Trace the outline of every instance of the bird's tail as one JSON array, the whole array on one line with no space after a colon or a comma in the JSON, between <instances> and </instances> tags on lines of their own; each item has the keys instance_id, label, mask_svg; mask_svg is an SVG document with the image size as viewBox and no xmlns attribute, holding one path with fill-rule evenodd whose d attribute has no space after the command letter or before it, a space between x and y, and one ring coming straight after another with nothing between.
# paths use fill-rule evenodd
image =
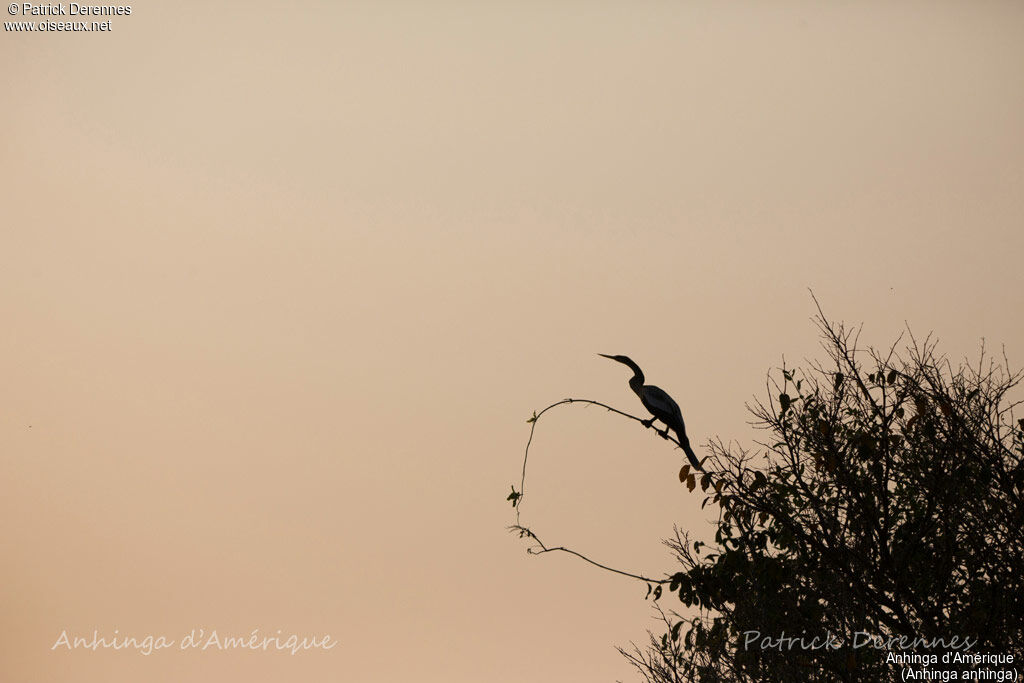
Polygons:
<instances>
[{"instance_id":1,"label":"bird's tail","mask_svg":"<svg viewBox=\"0 0 1024 683\"><path fill-rule=\"evenodd\" d=\"M683 429L676 428L675 430L680 444L691 464L693 468L699 471L704 471L689 442L687 435Z\"/></svg>"}]
</instances>

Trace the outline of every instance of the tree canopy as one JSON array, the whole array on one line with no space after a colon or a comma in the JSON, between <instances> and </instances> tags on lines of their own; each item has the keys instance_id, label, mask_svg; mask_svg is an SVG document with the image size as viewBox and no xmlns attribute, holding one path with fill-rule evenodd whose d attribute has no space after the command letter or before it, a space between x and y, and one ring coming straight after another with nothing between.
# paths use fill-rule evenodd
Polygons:
<instances>
[{"instance_id":1,"label":"tree canopy","mask_svg":"<svg viewBox=\"0 0 1024 683\"><path fill-rule=\"evenodd\" d=\"M954 364L939 353L934 340L901 339L884 351L858 348L858 333L821 316L817 319L828 360L770 372L767 395L748 406L764 436L753 449L712 440L702 474L684 464L679 478L704 493L704 508L715 512L714 543L704 544L679 529L667 543L681 566L673 573L657 580L622 572L652 584L665 625L664 634L652 634L648 646L621 650L647 681L874 681L927 679L964 680L980 669L988 681L1023 666L1024 647L1024 420L1015 419L1013 394L1022 379L1003 356L996 359L982 347L977 361ZM536 538L531 530L517 526L521 534Z\"/></svg>"}]
</instances>

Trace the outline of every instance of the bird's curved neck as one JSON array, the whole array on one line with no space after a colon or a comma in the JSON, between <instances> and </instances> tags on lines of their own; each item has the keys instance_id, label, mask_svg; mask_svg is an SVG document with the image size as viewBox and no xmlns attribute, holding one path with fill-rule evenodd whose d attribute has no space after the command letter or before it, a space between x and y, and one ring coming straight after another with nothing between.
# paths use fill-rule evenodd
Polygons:
<instances>
[{"instance_id":1,"label":"bird's curved neck","mask_svg":"<svg viewBox=\"0 0 1024 683\"><path fill-rule=\"evenodd\" d=\"M638 367L634 367L634 376L629 381L629 385L634 392L640 395L644 384L644 376L642 372Z\"/></svg>"}]
</instances>

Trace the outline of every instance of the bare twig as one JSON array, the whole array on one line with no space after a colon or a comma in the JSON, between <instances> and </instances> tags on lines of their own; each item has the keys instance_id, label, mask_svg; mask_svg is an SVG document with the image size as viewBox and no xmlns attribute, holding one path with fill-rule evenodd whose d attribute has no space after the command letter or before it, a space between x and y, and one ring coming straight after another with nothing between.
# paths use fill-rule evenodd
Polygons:
<instances>
[{"instance_id":1,"label":"bare twig","mask_svg":"<svg viewBox=\"0 0 1024 683\"><path fill-rule=\"evenodd\" d=\"M528 537L534 540L539 548L529 548L528 552L535 555L558 551L568 553L604 570L651 584L660 584L669 583L671 579L654 579L643 575L625 571L597 562L577 551L563 546L549 547L542 542L533 531L520 523L520 511L525 494L525 483L529 453L539 419L550 410L559 406L570 404L594 405L642 424L646 427L654 429L663 438L682 448L682 444L677 439L669 436L668 431L657 430L653 426L653 420L645 420L598 401L587 399L567 398L556 402L533 414L528 421L531 425L530 434L525 448L520 488L518 492L513 488L511 498L515 510L515 523L508 528L522 537Z\"/></svg>"}]
</instances>

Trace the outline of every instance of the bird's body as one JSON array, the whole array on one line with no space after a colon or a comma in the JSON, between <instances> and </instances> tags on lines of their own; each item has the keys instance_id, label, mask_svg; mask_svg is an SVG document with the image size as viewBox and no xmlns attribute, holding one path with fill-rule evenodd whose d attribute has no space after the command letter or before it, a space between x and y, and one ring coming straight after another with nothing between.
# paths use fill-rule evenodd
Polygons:
<instances>
[{"instance_id":1,"label":"bird's body","mask_svg":"<svg viewBox=\"0 0 1024 683\"><path fill-rule=\"evenodd\" d=\"M672 430L676 435L680 445L686 454L692 466L699 470L703 470L689 442L680 408L676 402L668 393L656 386L644 384L644 375L638 365L627 356L617 355L597 354L627 365L635 373L629 381L629 386L639 397L644 407L653 415L653 419L643 423L650 428L656 418L667 426L663 436L667 436L668 429Z\"/></svg>"}]
</instances>

